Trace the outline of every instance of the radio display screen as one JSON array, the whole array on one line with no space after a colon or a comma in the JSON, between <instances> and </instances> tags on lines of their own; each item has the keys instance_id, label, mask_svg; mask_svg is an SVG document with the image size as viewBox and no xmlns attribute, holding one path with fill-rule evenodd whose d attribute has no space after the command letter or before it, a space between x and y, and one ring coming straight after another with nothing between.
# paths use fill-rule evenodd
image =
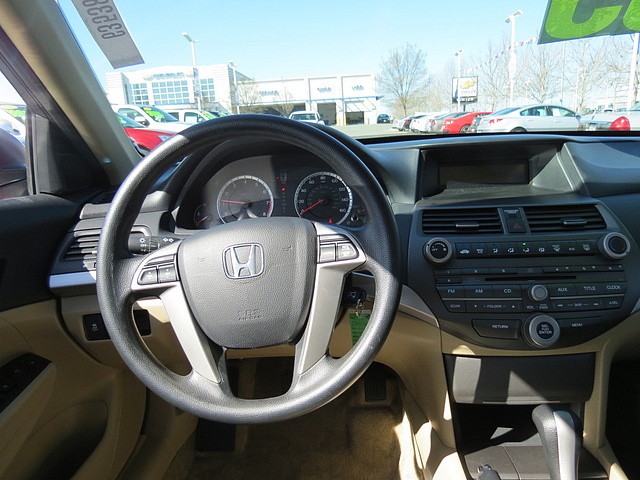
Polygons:
<instances>
[{"instance_id":1,"label":"radio display screen","mask_svg":"<svg viewBox=\"0 0 640 480\"><path fill-rule=\"evenodd\" d=\"M529 163L527 160L516 162L512 161L487 161L480 163L469 164L468 162L443 162L438 164L438 182L441 189L450 188L464 188L487 185L524 185L528 184L530 180Z\"/></svg>"}]
</instances>

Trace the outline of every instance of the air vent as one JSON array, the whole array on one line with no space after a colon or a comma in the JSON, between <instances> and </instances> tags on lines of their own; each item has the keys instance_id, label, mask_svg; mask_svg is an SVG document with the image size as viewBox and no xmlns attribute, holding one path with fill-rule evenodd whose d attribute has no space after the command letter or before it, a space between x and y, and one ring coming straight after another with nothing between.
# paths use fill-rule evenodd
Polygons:
<instances>
[{"instance_id":1,"label":"air vent","mask_svg":"<svg viewBox=\"0 0 640 480\"><path fill-rule=\"evenodd\" d=\"M430 209L422 211L422 228L424 233L429 234L463 234L467 233L480 234L499 234L503 233L499 216L496 208L452 208L450 209Z\"/></svg>"},{"instance_id":2,"label":"air vent","mask_svg":"<svg viewBox=\"0 0 640 480\"><path fill-rule=\"evenodd\" d=\"M575 231L606 229L606 223L595 205L553 205L547 206L524 207L524 211L528 221L531 232L535 233L542 232Z\"/></svg>"},{"instance_id":3,"label":"air vent","mask_svg":"<svg viewBox=\"0 0 640 480\"><path fill-rule=\"evenodd\" d=\"M94 230L74 231L74 238L64 254L63 260L73 262L81 262L91 269L95 268L95 263L97 256L97 250L100 233L99 229Z\"/></svg>"}]
</instances>

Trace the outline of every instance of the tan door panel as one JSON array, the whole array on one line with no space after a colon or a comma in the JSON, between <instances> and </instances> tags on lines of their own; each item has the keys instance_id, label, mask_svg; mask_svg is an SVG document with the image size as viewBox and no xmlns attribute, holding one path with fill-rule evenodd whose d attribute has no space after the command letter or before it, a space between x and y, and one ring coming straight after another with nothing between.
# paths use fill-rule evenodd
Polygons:
<instances>
[{"instance_id":1,"label":"tan door panel","mask_svg":"<svg viewBox=\"0 0 640 480\"><path fill-rule=\"evenodd\" d=\"M106 366L98 362L79 347L63 326L54 300L0 312L0 363L4 364L25 353L33 353L49 360L51 364L0 415L0 477L4 480L20 480L34 477L46 478L47 472L57 467L56 462L77 457L78 445L84 446L86 460L73 478L78 480L115 479L128 459L138 440L145 409L146 389L127 369ZM68 464L58 467L67 468Z\"/></svg>"}]
</instances>

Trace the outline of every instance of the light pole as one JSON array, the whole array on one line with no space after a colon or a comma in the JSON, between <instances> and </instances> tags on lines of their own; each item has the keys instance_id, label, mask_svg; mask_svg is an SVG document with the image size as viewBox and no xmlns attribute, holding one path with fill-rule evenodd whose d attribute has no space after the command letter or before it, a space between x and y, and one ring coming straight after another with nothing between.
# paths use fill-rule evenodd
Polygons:
<instances>
[{"instance_id":1,"label":"light pole","mask_svg":"<svg viewBox=\"0 0 640 480\"><path fill-rule=\"evenodd\" d=\"M199 83L199 77L195 49L195 45L198 41L193 40L187 32L182 32L182 36L190 43L191 47L192 58L193 72L193 86L194 96L196 100L197 104L197 108L200 110L202 108L201 93L201 89Z\"/></svg>"},{"instance_id":2,"label":"light pole","mask_svg":"<svg viewBox=\"0 0 640 480\"><path fill-rule=\"evenodd\" d=\"M510 58L509 65L509 105L513 106L514 89L516 77L517 64L515 40L516 32L516 18L524 13L519 9L506 18L505 22L511 24Z\"/></svg>"},{"instance_id":3,"label":"light pole","mask_svg":"<svg viewBox=\"0 0 640 480\"><path fill-rule=\"evenodd\" d=\"M628 87L628 91L626 108L629 110L635 104L636 100L636 73L637 69L638 55L640 47L640 34L636 32L633 36L633 41L634 41L631 59L630 71Z\"/></svg>"},{"instance_id":4,"label":"light pole","mask_svg":"<svg viewBox=\"0 0 640 480\"><path fill-rule=\"evenodd\" d=\"M461 110L460 86L461 68L461 59L463 51L462 48L455 53L455 55L457 58L457 72L456 89L457 107L457 111L460 112Z\"/></svg>"},{"instance_id":5,"label":"light pole","mask_svg":"<svg viewBox=\"0 0 640 480\"><path fill-rule=\"evenodd\" d=\"M232 105L235 105L236 114L239 114L239 105L237 99L237 75L236 66L237 66L234 61L230 60L229 59L228 64L232 69L233 75L233 86L232 97L231 99Z\"/></svg>"}]
</instances>

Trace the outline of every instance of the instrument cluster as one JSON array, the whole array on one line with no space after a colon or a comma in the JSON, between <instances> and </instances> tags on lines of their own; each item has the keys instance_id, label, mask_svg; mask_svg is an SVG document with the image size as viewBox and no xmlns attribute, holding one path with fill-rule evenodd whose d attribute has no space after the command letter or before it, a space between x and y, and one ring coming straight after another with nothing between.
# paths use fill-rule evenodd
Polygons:
<instances>
[{"instance_id":1,"label":"instrument cluster","mask_svg":"<svg viewBox=\"0 0 640 480\"><path fill-rule=\"evenodd\" d=\"M354 227L363 225L366 221L366 212L359 198L346 183L321 160L311 155L302 157L298 154L280 154L250 157L233 161L215 172L211 178L194 183L192 190L185 198L178 217L179 224L186 228L208 229L216 225L254 218L277 216L296 216L317 222Z\"/></svg>"}]
</instances>

